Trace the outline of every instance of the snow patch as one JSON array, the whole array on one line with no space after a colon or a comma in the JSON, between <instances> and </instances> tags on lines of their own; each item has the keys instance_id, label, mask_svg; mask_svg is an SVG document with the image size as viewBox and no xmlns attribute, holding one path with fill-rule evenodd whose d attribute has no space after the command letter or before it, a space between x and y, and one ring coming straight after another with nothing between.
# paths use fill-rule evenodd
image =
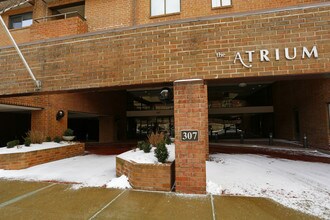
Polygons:
<instances>
[{"instance_id":1,"label":"snow patch","mask_svg":"<svg viewBox=\"0 0 330 220\"><path fill-rule=\"evenodd\" d=\"M215 195L221 195L222 190L220 186L217 184L209 180L208 182L207 180L207 184L206 189L207 193Z\"/></svg>"},{"instance_id":2,"label":"snow patch","mask_svg":"<svg viewBox=\"0 0 330 220\"><path fill-rule=\"evenodd\" d=\"M127 177L124 175L123 175L120 177L112 179L108 184L107 182L106 186L107 188L111 188L126 189L130 189L132 188L129 182L128 177Z\"/></svg>"},{"instance_id":3,"label":"snow patch","mask_svg":"<svg viewBox=\"0 0 330 220\"><path fill-rule=\"evenodd\" d=\"M74 142L63 142L59 143L53 142L45 142L41 144L32 144L28 147L27 147L23 145L18 145L18 146L13 148L1 147L0 150L0 154L5 154L22 153L31 152L41 150L54 148L63 147L70 145L75 144Z\"/></svg>"},{"instance_id":4,"label":"snow patch","mask_svg":"<svg viewBox=\"0 0 330 220\"><path fill-rule=\"evenodd\" d=\"M31 181L53 181L75 183L79 183L79 185L73 186L73 188L84 187L101 187L108 183L111 179L116 178L116 167L115 156L91 155L87 155L83 156L79 156L56 161L51 162L31 167L26 169L18 170L0 170L0 178L7 179L11 179Z\"/></svg>"},{"instance_id":5,"label":"snow patch","mask_svg":"<svg viewBox=\"0 0 330 220\"><path fill-rule=\"evenodd\" d=\"M157 164L159 163L156 157L154 152L155 148L152 148L150 152L148 153L144 153L144 151L137 148L137 149L129 151L128 151L117 156L119 158L123 159L127 161L132 161L137 163L150 164ZM168 156L167 162L173 162L175 159L175 145L173 144L169 144L171 145L166 145L167 148L169 153L169 158Z\"/></svg>"},{"instance_id":6,"label":"snow patch","mask_svg":"<svg viewBox=\"0 0 330 220\"><path fill-rule=\"evenodd\" d=\"M241 154L216 154L211 156L214 161L207 161L206 167L207 171L207 180L222 186L222 194L262 197L270 198L288 207L327 219L330 219L330 205L329 201L330 191L330 164L309 162L296 161L283 159L271 158L265 156Z\"/></svg>"}]
</instances>

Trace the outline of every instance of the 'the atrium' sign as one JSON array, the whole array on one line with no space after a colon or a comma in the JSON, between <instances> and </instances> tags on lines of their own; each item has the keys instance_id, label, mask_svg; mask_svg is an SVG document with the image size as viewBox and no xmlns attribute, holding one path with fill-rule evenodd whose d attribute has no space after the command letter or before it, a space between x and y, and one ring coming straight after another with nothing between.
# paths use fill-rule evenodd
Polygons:
<instances>
[{"instance_id":1,"label":"'the atrium' sign","mask_svg":"<svg viewBox=\"0 0 330 220\"><path fill-rule=\"evenodd\" d=\"M247 68L250 68L254 65L252 65L255 54L258 53L259 55L260 62L269 62L271 61L270 57L271 53L274 56L272 56L275 61L279 61L283 57L288 60L293 60L297 59L297 49L298 48L295 47L291 48L284 48L283 52L281 50L277 48L271 51L267 49L262 49L258 51L252 50L245 51L244 54L247 54L248 59L247 63L242 57L241 52L236 52L233 62L235 64L236 62L240 62L243 66ZM303 59L307 57L308 58L318 58L318 53L317 46L313 46L311 50L308 50L308 48L304 46L301 50L301 58ZM226 56L226 54L222 52L216 52L216 57L218 58L222 58Z\"/></svg>"}]
</instances>

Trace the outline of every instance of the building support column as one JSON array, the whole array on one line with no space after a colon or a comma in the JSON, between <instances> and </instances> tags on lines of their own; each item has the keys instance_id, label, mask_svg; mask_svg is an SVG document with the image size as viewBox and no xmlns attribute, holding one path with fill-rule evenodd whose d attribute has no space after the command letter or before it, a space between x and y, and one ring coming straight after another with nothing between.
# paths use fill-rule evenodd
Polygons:
<instances>
[{"instance_id":1,"label":"building support column","mask_svg":"<svg viewBox=\"0 0 330 220\"><path fill-rule=\"evenodd\" d=\"M207 85L200 79L194 80L179 80L174 82L174 109L175 129L176 159L175 157L176 185L176 191L180 193L205 194L206 192L206 160L208 157L208 104Z\"/></svg>"},{"instance_id":2,"label":"building support column","mask_svg":"<svg viewBox=\"0 0 330 220\"><path fill-rule=\"evenodd\" d=\"M46 2L42 0L36 0L34 1L33 14L33 19L36 19L46 17L52 15L51 12L51 11L48 7ZM44 22L42 19L41 22Z\"/></svg>"},{"instance_id":3,"label":"building support column","mask_svg":"<svg viewBox=\"0 0 330 220\"><path fill-rule=\"evenodd\" d=\"M68 113L66 110L64 117L58 121L56 119L56 115L59 109L56 109L48 108L38 111L32 111L31 116L31 130L33 131L37 131L41 132L46 136L51 136L49 137L53 138L56 136L62 137L63 133L67 128L67 123L68 119L67 117Z\"/></svg>"},{"instance_id":4,"label":"building support column","mask_svg":"<svg viewBox=\"0 0 330 220\"><path fill-rule=\"evenodd\" d=\"M103 117L99 117L99 141L100 143L113 142L116 140L116 130L114 116L107 116Z\"/></svg>"}]
</instances>

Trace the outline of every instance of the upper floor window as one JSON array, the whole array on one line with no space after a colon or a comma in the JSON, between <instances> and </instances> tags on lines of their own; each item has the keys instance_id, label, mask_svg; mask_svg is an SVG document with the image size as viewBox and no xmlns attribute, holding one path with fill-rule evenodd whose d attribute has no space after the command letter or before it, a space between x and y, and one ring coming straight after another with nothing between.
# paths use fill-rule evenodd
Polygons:
<instances>
[{"instance_id":1,"label":"upper floor window","mask_svg":"<svg viewBox=\"0 0 330 220\"><path fill-rule=\"evenodd\" d=\"M28 12L30 13L18 14L20 15L14 15L9 17L9 28L12 29L21 28L26 27L32 25L33 21L32 16L32 12Z\"/></svg>"},{"instance_id":2,"label":"upper floor window","mask_svg":"<svg viewBox=\"0 0 330 220\"><path fill-rule=\"evenodd\" d=\"M231 6L232 5L231 0L212 0L212 8L219 7Z\"/></svg>"},{"instance_id":3,"label":"upper floor window","mask_svg":"<svg viewBox=\"0 0 330 220\"><path fill-rule=\"evenodd\" d=\"M156 16L169 14L176 13L180 12L180 0L151 0L151 16Z\"/></svg>"}]
</instances>

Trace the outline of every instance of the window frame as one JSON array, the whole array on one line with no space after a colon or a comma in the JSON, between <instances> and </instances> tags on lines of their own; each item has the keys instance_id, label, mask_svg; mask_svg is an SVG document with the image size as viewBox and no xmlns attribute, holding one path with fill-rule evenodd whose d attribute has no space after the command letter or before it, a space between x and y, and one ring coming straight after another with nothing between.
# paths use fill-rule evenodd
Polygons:
<instances>
[{"instance_id":1,"label":"window frame","mask_svg":"<svg viewBox=\"0 0 330 220\"><path fill-rule=\"evenodd\" d=\"M181 3L179 5L180 9L179 7L179 12L167 13L166 12L166 4L167 0L163 0L164 2L164 14L156 15L152 15L152 0L148 1L150 2L150 18L157 18L162 17L175 15L179 15L181 13L182 5L182 0L177 0Z\"/></svg>"},{"instance_id":2,"label":"window frame","mask_svg":"<svg viewBox=\"0 0 330 220\"><path fill-rule=\"evenodd\" d=\"M14 30L17 29L25 28L31 26L33 24L33 12L31 11L32 12L27 12L19 14L10 15L8 19L8 29ZM21 26L22 27L19 27L15 28L13 24L13 19L18 18L20 17L21 19L20 18ZM31 20L32 22L30 25L24 26L23 27L23 22L27 20ZM31 14L31 19L27 19L25 20L23 19L25 15L29 15L27 14Z\"/></svg>"},{"instance_id":3,"label":"window frame","mask_svg":"<svg viewBox=\"0 0 330 220\"><path fill-rule=\"evenodd\" d=\"M222 1L224 0L219 0L220 2L220 6L214 6L213 8L212 0L211 1L211 8L214 9L220 9L229 8L233 7L233 0L230 0L230 5L222 6Z\"/></svg>"}]
</instances>

